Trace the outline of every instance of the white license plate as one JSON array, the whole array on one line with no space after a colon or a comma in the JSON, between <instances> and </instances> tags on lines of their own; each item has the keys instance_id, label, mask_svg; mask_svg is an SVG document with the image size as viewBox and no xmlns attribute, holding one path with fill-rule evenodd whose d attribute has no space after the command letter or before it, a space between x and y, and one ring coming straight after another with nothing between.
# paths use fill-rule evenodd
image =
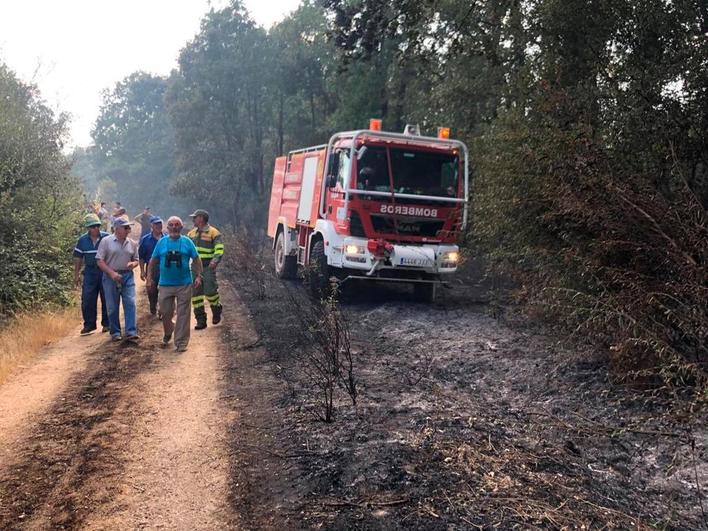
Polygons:
<instances>
[{"instance_id":1,"label":"white license plate","mask_svg":"<svg viewBox=\"0 0 708 531\"><path fill-rule=\"evenodd\" d=\"M410 258L402 257L400 260L400 265L405 266L414 266L423 267L431 265L431 260L424 258Z\"/></svg>"}]
</instances>

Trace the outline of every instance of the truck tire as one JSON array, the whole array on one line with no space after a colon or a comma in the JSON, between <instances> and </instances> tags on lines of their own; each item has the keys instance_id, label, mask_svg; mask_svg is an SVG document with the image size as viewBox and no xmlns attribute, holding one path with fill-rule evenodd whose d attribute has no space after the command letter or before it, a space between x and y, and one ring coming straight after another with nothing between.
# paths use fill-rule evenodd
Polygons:
<instances>
[{"instance_id":1,"label":"truck tire","mask_svg":"<svg viewBox=\"0 0 708 531\"><path fill-rule=\"evenodd\" d=\"M417 301L429 304L435 302L437 283L414 283L414 296Z\"/></svg>"},{"instance_id":2,"label":"truck tire","mask_svg":"<svg viewBox=\"0 0 708 531\"><path fill-rule=\"evenodd\" d=\"M279 231L276 240L274 255L274 263L276 275L280 279L292 279L296 278L297 272L297 257L285 254L285 236L284 231Z\"/></svg>"},{"instance_id":3,"label":"truck tire","mask_svg":"<svg viewBox=\"0 0 708 531\"><path fill-rule=\"evenodd\" d=\"M328 296L331 290L330 283L330 270L324 250L324 242L318 239L313 245L311 250L308 271L308 278L310 290L313 296L317 298L324 298Z\"/></svg>"}]
</instances>

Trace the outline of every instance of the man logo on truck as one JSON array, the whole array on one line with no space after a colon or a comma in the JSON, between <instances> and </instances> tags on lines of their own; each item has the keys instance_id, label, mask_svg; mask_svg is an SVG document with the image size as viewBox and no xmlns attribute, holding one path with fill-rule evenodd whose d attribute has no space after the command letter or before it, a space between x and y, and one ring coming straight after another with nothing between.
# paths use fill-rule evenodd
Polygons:
<instances>
[{"instance_id":1,"label":"man logo on truck","mask_svg":"<svg viewBox=\"0 0 708 531\"><path fill-rule=\"evenodd\" d=\"M435 208L415 207L413 206L395 205L382 204L380 208L380 213L404 215L422 217L431 217L436 218L438 214L438 210Z\"/></svg>"}]
</instances>

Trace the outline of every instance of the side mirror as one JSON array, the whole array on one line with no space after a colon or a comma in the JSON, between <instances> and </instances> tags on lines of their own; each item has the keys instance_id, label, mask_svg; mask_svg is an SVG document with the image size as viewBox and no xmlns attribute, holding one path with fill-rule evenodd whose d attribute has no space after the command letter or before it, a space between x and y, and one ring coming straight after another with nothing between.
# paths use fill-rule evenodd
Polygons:
<instances>
[{"instance_id":1,"label":"side mirror","mask_svg":"<svg viewBox=\"0 0 708 531\"><path fill-rule=\"evenodd\" d=\"M326 177L326 185L329 189L336 185L339 168L339 154L335 152L329 154L328 165L328 174Z\"/></svg>"}]
</instances>

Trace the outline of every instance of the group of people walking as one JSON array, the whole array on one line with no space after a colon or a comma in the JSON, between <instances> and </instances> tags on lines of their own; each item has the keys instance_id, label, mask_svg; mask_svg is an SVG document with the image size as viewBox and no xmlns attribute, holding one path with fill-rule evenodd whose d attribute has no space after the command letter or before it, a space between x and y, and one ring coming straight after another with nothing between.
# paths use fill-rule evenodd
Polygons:
<instances>
[{"instance_id":1,"label":"group of people walking","mask_svg":"<svg viewBox=\"0 0 708 531\"><path fill-rule=\"evenodd\" d=\"M100 229L104 231L113 231L113 226L116 219L121 218L130 221L125 209L120 202L115 202L111 212L109 213L108 208L105 202L95 203L90 201L87 205L87 211L97 216L100 222Z\"/></svg>"},{"instance_id":2,"label":"group of people walking","mask_svg":"<svg viewBox=\"0 0 708 531\"><path fill-rule=\"evenodd\" d=\"M102 220L93 212L84 217L86 232L78 239L74 252L74 274L77 287L81 284L81 305L84 324L80 335L88 335L97 330L97 301L101 300L101 323L103 332L109 332L113 341L127 340L136 341L140 339L137 327L136 290L134 271L138 267L141 279L145 281L150 312L162 320L164 333L162 343L166 348L174 338L175 351L184 352L189 344L191 323L190 302L196 318L196 331L207 327L206 302L210 305L213 325L221 322L222 310L216 276L216 270L224 254L224 246L220 232L209 224L209 212L199 209L190 215L194 226L185 237L182 233L184 227L181 219L174 215L167 220L167 232L163 228L163 220L146 209L136 220L142 227L140 240L130 239L132 224L126 216L119 215L112 219L112 235L102 229ZM124 327L120 327L120 305L123 305ZM79 280L83 267L83 281Z\"/></svg>"}]
</instances>

